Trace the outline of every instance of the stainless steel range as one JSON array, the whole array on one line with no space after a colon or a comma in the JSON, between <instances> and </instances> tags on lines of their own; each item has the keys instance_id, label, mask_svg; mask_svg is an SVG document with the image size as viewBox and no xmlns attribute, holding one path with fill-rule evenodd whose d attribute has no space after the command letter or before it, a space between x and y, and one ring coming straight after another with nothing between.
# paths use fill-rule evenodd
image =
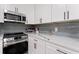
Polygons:
<instances>
[{"instance_id":1,"label":"stainless steel range","mask_svg":"<svg viewBox=\"0 0 79 59\"><path fill-rule=\"evenodd\" d=\"M28 52L28 35L23 33L24 32L20 32L16 33L5 33L3 39L3 53L6 54L20 54Z\"/></svg>"}]
</instances>

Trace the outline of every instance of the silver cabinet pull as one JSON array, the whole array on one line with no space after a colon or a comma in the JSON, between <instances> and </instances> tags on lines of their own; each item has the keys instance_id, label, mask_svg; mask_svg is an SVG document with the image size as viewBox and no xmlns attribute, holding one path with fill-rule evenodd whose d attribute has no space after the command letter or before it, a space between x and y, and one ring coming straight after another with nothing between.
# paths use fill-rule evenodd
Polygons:
<instances>
[{"instance_id":1,"label":"silver cabinet pull","mask_svg":"<svg viewBox=\"0 0 79 59\"><path fill-rule=\"evenodd\" d=\"M66 13L64 11L64 19L66 19L65 16L66 18Z\"/></svg>"},{"instance_id":2,"label":"silver cabinet pull","mask_svg":"<svg viewBox=\"0 0 79 59\"><path fill-rule=\"evenodd\" d=\"M35 42L34 45L34 49L37 49L37 46Z\"/></svg>"},{"instance_id":3,"label":"silver cabinet pull","mask_svg":"<svg viewBox=\"0 0 79 59\"><path fill-rule=\"evenodd\" d=\"M40 23L42 23L42 18L40 18Z\"/></svg>"},{"instance_id":4,"label":"silver cabinet pull","mask_svg":"<svg viewBox=\"0 0 79 59\"><path fill-rule=\"evenodd\" d=\"M15 7L15 12L18 12L18 8Z\"/></svg>"},{"instance_id":5,"label":"silver cabinet pull","mask_svg":"<svg viewBox=\"0 0 79 59\"><path fill-rule=\"evenodd\" d=\"M67 19L69 19L69 11L67 11Z\"/></svg>"},{"instance_id":6,"label":"silver cabinet pull","mask_svg":"<svg viewBox=\"0 0 79 59\"><path fill-rule=\"evenodd\" d=\"M61 53L66 54L68 53L62 51L58 49L55 50Z\"/></svg>"},{"instance_id":7,"label":"silver cabinet pull","mask_svg":"<svg viewBox=\"0 0 79 59\"><path fill-rule=\"evenodd\" d=\"M35 38L34 41L37 41Z\"/></svg>"}]
</instances>

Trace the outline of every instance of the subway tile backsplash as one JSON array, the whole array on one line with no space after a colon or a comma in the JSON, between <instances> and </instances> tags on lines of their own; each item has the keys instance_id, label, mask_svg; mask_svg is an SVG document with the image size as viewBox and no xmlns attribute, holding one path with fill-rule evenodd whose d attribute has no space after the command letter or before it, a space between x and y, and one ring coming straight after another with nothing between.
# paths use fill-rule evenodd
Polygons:
<instances>
[{"instance_id":1,"label":"subway tile backsplash","mask_svg":"<svg viewBox=\"0 0 79 59\"><path fill-rule=\"evenodd\" d=\"M69 36L67 37L79 38L79 23L60 23L56 24L43 25L38 26L39 28L39 32L42 33L51 33L56 35Z\"/></svg>"},{"instance_id":2,"label":"subway tile backsplash","mask_svg":"<svg viewBox=\"0 0 79 59\"><path fill-rule=\"evenodd\" d=\"M25 24L21 24L17 23L19 24L15 23L4 23L3 26L2 30L4 33L8 33L17 32L25 32L25 28L26 28Z\"/></svg>"}]
</instances>

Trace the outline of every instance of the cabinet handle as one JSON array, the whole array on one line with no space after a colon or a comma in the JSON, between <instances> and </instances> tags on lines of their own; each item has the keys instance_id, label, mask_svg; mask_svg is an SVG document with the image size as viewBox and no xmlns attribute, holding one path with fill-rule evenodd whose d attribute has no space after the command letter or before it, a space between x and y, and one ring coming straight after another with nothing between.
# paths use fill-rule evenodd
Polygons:
<instances>
[{"instance_id":1,"label":"cabinet handle","mask_svg":"<svg viewBox=\"0 0 79 59\"><path fill-rule=\"evenodd\" d=\"M34 41L37 41L35 38Z\"/></svg>"},{"instance_id":2,"label":"cabinet handle","mask_svg":"<svg viewBox=\"0 0 79 59\"><path fill-rule=\"evenodd\" d=\"M35 42L34 45L34 49L37 49L37 46Z\"/></svg>"},{"instance_id":3,"label":"cabinet handle","mask_svg":"<svg viewBox=\"0 0 79 59\"><path fill-rule=\"evenodd\" d=\"M67 11L67 19L69 19L69 11Z\"/></svg>"},{"instance_id":4,"label":"cabinet handle","mask_svg":"<svg viewBox=\"0 0 79 59\"><path fill-rule=\"evenodd\" d=\"M64 13L64 19L67 19L65 18L66 14L64 11Z\"/></svg>"},{"instance_id":5,"label":"cabinet handle","mask_svg":"<svg viewBox=\"0 0 79 59\"><path fill-rule=\"evenodd\" d=\"M18 8L15 7L15 12L18 12Z\"/></svg>"},{"instance_id":6,"label":"cabinet handle","mask_svg":"<svg viewBox=\"0 0 79 59\"><path fill-rule=\"evenodd\" d=\"M40 18L40 23L42 23L42 18Z\"/></svg>"},{"instance_id":7,"label":"cabinet handle","mask_svg":"<svg viewBox=\"0 0 79 59\"><path fill-rule=\"evenodd\" d=\"M66 54L68 53L62 51L58 49L55 50L61 53Z\"/></svg>"}]
</instances>

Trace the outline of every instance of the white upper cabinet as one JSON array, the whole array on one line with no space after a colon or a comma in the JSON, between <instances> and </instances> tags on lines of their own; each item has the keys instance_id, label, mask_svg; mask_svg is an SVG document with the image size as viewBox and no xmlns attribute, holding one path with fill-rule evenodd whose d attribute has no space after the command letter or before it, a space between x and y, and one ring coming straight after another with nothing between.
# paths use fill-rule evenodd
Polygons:
<instances>
[{"instance_id":1,"label":"white upper cabinet","mask_svg":"<svg viewBox=\"0 0 79 59\"><path fill-rule=\"evenodd\" d=\"M66 5L64 4L52 4L52 22L64 21L66 18Z\"/></svg>"},{"instance_id":2,"label":"white upper cabinet","mask_svg":"<svg viewBox=\"0 0 79 59\"><path fill-rule=\"evenodd\" d=\"M18 12L22 13L26 15L26 24L34 24L34 5L32 4L18 4L17 3L16 8L18 8Z\"/></svg>"},{"instance_id":3,"label":"white upper cabinet","mask_svg":"<svg viewBox=\"0 0 79 59\"><path fill-rule=\"evenodd\" d=\"M67 7L67 19L71 20L75 20L79 19L79 4L68 4Z\"/></svg>"},{"instance_id":4,"label":"white upper cabinet","mask_svg":"<svg viewBox=\"0 0 79 59\"><path fill-rule=\"evenodd\" d=\"M35 23L38 23L36 24L41 23L47 23L51 22L51 4L38 4L36 5L35 6Z\"/></svg>"}]
</instances>

